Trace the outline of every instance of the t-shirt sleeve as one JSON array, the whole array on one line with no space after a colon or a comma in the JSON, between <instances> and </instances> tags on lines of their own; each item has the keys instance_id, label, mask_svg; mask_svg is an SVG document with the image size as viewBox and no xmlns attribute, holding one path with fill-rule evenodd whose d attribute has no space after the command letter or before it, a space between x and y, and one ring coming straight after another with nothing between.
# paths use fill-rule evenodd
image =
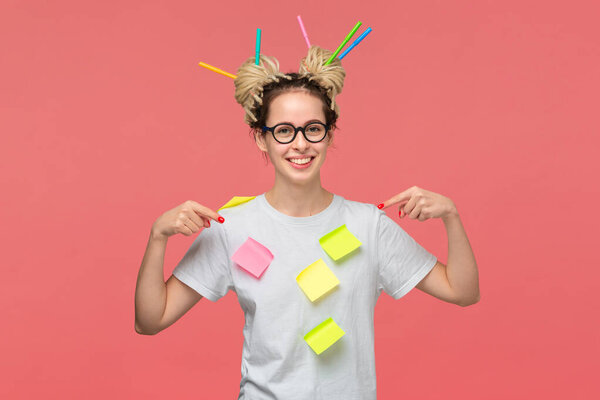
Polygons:
<instances>
[{"instance_id":1,"label":"t-shirt sleeve","mask_svg":"<svg viewBox=\"0 0 600 400\"><path fill-rule=\"evenodd\" d=\"M382 211L380 211L377 232L378 276L378 287L395 299L399 299L412 290L433 268L437 261L436 257L424 248Z\"/></svg>"},{"instance_id":2,"label":"t-shirt sleeve","mask_svg":"<svg viewBox=\"0 0 600 400\"><path fill-rule=\"evenodd\" d=\"M204 297L212 301L216 301L225 295L233 286L228 253L228 249L226 233L223 227L218 223L202 230L173 271L173 275L182 282L195 290Z\"/></svg>"}]
</instances>

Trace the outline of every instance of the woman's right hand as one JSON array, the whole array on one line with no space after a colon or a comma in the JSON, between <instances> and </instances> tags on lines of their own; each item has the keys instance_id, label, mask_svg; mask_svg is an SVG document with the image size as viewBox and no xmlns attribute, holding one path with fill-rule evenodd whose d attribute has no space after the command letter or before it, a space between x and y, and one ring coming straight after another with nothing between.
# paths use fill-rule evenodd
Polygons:
<instances>
[{"instance_id":1,"label":"woman's right hand","mask_svg":"<svg viewBox=\"0 0 600 400\"><path fill-rule=\"evenodd\" d=\"M192 200L188 200L180 205L166 212L155 221L152 227L152 232L154 236L167 238L178 233L188 236L198 232L202 227L206 228L210 228L210 219L223 223L225 220L216 212Z\"/></svg>"}]
</instances>

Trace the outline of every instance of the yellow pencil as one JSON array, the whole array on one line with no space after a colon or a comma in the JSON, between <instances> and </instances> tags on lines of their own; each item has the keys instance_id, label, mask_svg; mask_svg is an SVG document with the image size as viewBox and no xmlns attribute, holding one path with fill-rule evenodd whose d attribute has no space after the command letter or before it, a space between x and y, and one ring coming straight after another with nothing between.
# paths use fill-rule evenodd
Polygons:
<instances>
[{"instance_id":1,"label":"yellow pencil","mask_svg":"<svg viewBox=\"0 0 600 400\"><path fill-rule=\"evenodd\" d=\"M227 76L233 79L237 78L235 77L237 76L227 72L226 72L220 69L205 63L201 62L200 61L198 65L199 65L214 72Z\"/></svg>"}]
</instances>

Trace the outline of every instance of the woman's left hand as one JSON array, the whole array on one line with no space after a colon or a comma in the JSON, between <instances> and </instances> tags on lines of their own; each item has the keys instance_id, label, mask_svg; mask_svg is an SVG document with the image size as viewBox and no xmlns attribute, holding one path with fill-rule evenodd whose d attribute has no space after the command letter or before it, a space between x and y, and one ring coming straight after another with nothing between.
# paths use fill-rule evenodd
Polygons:
<instances>
[{"instance_id":1,"label":"woman's left hand","mask_svg":"<svg viewBox=\"0 0 600 400\"><path fill-rule=\"evenodd\" d=\"M421 222L431 218L444 218L451 215L458 214L456 207L452 200L442 195L414 186L391 198L383 203L379 204L377 208L384 209L399 203L399 214L401 219L407 215L412 219L417 219Z\"/></svg>"}]
</instances>

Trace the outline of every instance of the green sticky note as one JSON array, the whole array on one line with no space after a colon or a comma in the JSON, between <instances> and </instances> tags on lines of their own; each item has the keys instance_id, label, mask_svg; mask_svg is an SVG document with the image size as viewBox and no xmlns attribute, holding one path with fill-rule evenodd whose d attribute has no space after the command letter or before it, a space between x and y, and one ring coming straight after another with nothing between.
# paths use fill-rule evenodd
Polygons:
<instances>
[{"instance_id":1,"label":"green sticky note","mask_svg":"<svg viewBox=\"0 0 600 400\"><path fill-rule=\"evenodd\" d=\"M296 278L297 283L309 299L313 302L320 298L335 288L340 282L331 270L328 268L323 259L319 259L304 269Z\"/></svg>"},{"instance_id":2,"label":"green sticky note","mask_svg":"<svg viewBox=\"0 0 600 400\"><path fill-rule=\"evenodd\" d=\"M234 207L249 201L255 198L257 196L246 197L238 196L234 196L233 198L229 200L226 204L219 208L218 211L219 211L226 208Z\"/></svg>"},{"instance_id":3,"label":"green sticky note","mask_svg":"<svg viewBox=\"0 0 600 400\"><path fill-rule=\"evenodd\" d=\"M345 224L344 224L320 238L319 241L322 247L330 257L336 261L360 247L362 243L348 230Z\"/></svg>"},{"instance_id":4,"label":"green sticky note","mask_svg":"<svg viewBox=\"0 0 600 400\"><path fill-rule=\"evenodd\" d=\"M314 328L304 336L304 339L310 347L314 350L317 355L320 354L341 338L346 333L333 321L332 317L327 319Z\"/></svg>"}]
</instances>

